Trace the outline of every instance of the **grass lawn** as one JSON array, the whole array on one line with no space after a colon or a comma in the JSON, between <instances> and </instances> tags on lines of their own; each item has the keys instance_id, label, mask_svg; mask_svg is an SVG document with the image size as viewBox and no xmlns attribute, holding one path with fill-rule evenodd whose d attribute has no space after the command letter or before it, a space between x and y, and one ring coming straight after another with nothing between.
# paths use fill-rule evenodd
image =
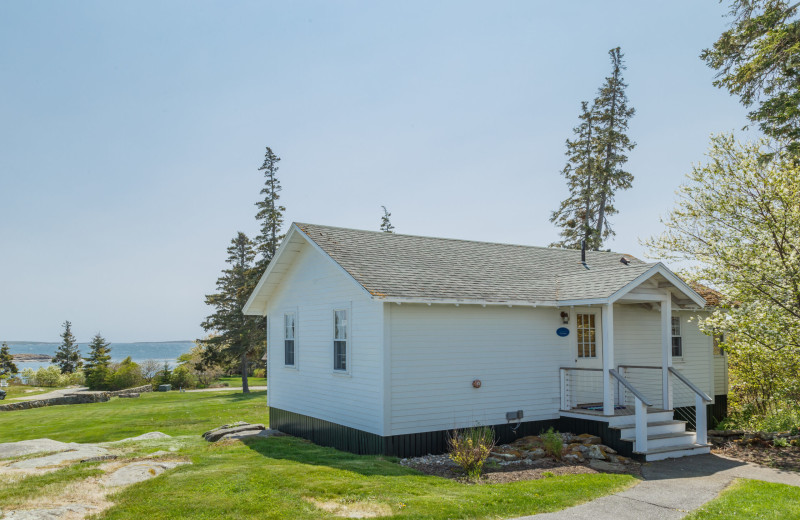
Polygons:
<instances>
[{"instance_id":1,"label":"grass lawn","mask_svg":"<svg viewBox=\"0 0 800 520\"><path fill-rule=\"evenodd\" d=\"M384 517L419 519L497 519L557 510L620 490L636 482L629 475L585 474L553 477L535 481L501 484L465 485L446 479L422 474L383 457L354 455L315 445L301 439L286 437L208 444L198 435L207 429L231 421L267 422L265 391L246 396L231 392L207 393L153 393L131 400L115 399L106 403L52 407L0 414L0 437L4 442L45 437L63 441L93 442L115 440L157 430L180 438L152 441L151 450L167 448L170 443L177 447L176 455L194 462L152 480L138 484L112 495L114 506L97 517L105 519L226 519L300 519L337 518L334 513L377 513ZM0 507L30 494L32 489L56 489L65 482L81 479L96 472L95 468L61 470L46 477L31 477L12 484L0 494Z\"/></svg>"},{"instance_id":2,"label":"grass lawn","mask_svg":"<svg viewBox=\"0 0 800 520\"><path fill-rule=\"evenodd\" d=\"M758 519L772 519L776 520L800 518L800 488L792 486L755 480L742 479L737 481L728 488L716 499L710 502L687 517L687 520L711 520L735 518Z\"/></svg>"},{"instance_id":3,"label":"grass lawn","mask_svg":"<svg viewBox=\"0 0 800 520\"><path fill-rule=\"evenodd\" d=\"M6 400L13 398L20 397L33 396L46 393L64 388L66 387L40 387L20 385L9 385L11 386L1 388L7 392Z\"/></svg>"},{"instance_id":4,"label":"grass lawn","mask_svg":"<svg viewBox=\"0 0 800 520\"><path fill-rule=\"evenodd\" d=\"M4 442L41 438L49 438L65 442L101 442L121 439L152 431L159 431L171 435L199 435L208 430L226 423L241 420L253 423L268 423L265 391L244 395L240 392L156 393L145 393L136 399L114 399L105 403L58 406L8 412L0 412L0 439Z\"/></svg>"},{"instance_id":5,"label":"grass lawn","mask_svg":"<svg viewBox=\"0 0 800 520\"><path fill-rule=\"evenodd\" d=\"M228 383L232 387L242 387L242 380L241 376L223 376L218 379L218 382L224 383ZM267 382L266 378L248 377L248 382L249 386L266 386Z\"/></svg>"}]
</instances>

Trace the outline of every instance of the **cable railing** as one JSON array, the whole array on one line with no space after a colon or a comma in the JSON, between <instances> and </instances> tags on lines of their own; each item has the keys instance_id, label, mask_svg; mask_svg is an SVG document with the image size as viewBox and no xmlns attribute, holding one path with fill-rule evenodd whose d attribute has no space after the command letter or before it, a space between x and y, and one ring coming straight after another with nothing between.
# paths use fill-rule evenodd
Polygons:
<instances>
[{"instance_id":1,"label":"cable railing","mask_svg":"<svg viewBox=\"0 0 800 520\"><path fill-rule=\"evenodd\" d=\"M603 369L583 368L560 368L561 388L561 410L568 410L577 408L602 411L603 391Z\"/></svg>"},{"instance_id":2,"label":"cable railing","mask_svg":"<svg viewBox=\"0 0 800 520\"><path fill-rule=\"evenodd\" d=\"M661 368L656 366L632 365L619 365L618 369L620 374L624 377L640 392L652 403L652 406L663 409L669 408L664 405L663 378L663 372ZM620 385L618 389L619 401L628 406L633 406L633 397L630 392Z\"/></svg>"},{"instance_id":3,"label":"cable railing","mask_svg":"<svg viewBox=\"0 0 800 520\"><path fill-rule=\"evenodd\" d=\"M712 403L712 398L693 383L680 372L673 367L669 367L670 377L670 384L672 388L674 417L687 422L687 430L694 430L697 434L697 442L704 445L707 441L707 404Z\"/></svg>"}]
</instances>

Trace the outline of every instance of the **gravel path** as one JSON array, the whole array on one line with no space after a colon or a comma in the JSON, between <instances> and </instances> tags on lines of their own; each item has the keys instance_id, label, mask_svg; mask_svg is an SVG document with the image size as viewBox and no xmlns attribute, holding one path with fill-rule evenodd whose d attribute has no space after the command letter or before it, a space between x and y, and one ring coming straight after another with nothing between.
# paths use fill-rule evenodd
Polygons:
<instances>
[{"instance_id":1,"label":"gravel path","mask_svg":"<svg viewBox=\"0 0 800 520\"><path fill-rule=\"evenodd\" d=\"M37 394L30 396L20 396L12 398L8 398L7 401L29 401L61 397L66 394L78 393L79 392L88 391L88 387L83 387L75 386L56 390L42 394Z\"/></svg>"},{"instance_id":2,"label":"gravel path","mask_svg":"<svg viewBox=\"0 0 800 520\"><path fill-rule=\"evenodd\" d=\"M745 478L786 484L800 487L800 474L789 471L778 470L710 454L661 461L645 464L642 468L644 480L633 487L619 493L607 496L558 512L524 517L516 520L591 520L612 519L617 520L662 519L669 520L682 518L714 498L736 478Z\"/></svg>"}]
</instances>

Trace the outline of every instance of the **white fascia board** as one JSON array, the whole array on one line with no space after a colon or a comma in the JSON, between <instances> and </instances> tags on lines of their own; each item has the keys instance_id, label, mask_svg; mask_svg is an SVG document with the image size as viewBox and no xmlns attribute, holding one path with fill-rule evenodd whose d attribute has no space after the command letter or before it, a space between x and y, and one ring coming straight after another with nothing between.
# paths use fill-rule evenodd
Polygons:
<instances>
[{"instance_id":1,"label":"white fascia board","mask_svg":"<svg viewBox=\"0 0 800 520\"><path fill-rule=\"evenodd\" d=\"M608 300L612 303L618 300L647 280L656 274L660 274L664 277L686 296L696 303L702 309L706 304L705 300L678 276L670 270L663 264L663 263L659 262L630 282L610 296Z\"/></svg>"},{"instance_id":2,"label":"white fascia board","mask_svg":"<svg viewBox=\"0 0 800 520\"><path fill-rule=\"evenodd\" d=\"M266 305L258 309L253 308L256 296L260 293L266 281L271 274L278 261L288 246L296 230L296 226L293 224L281 243L263 275L262 276L245 304L243 308L243 314L247 315L260 316L265 315Z\"/></svg>"}]
</instances>

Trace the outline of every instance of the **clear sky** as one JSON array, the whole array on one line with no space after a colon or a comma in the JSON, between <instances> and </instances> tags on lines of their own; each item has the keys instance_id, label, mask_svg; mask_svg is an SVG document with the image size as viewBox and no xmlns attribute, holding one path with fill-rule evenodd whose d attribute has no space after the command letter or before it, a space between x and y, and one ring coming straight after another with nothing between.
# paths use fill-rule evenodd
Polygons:
<instances>
[{"instance_id":1,"label":"clear sky","mask_svg":"<svg viewBox=\"0 0 800 520\"><path fill-rule=\"evenodd\" d=\"M672 206L674 192L693 163L703 160L710 133L741 129L747 112L731 96L712 86L713 74L697 56L727 27L726 6L713 1L483 1L153 2L0 1L0 340L57 341L63 320L72 320L78 341L86 341L99 330L112 342L193 339L203 334L199 324L210 310L203 303L224 264L226 246L238 230L255 235L254 204L263 181L258 170L267 144L282 158L280 175L287 220L376 230L386 204L397 232L545 246L558 237L548 218L566 192L559 173L564 163L564 142L577 122L581 100L591 100L610 69L607 50L620 45L626 57L629 100L636 110L629 134L638 144L627 165L635 177L633 189L618 196L612 250L644 256L639 239L660 231L659 217Z\"/></svg>"}]
</instances>

